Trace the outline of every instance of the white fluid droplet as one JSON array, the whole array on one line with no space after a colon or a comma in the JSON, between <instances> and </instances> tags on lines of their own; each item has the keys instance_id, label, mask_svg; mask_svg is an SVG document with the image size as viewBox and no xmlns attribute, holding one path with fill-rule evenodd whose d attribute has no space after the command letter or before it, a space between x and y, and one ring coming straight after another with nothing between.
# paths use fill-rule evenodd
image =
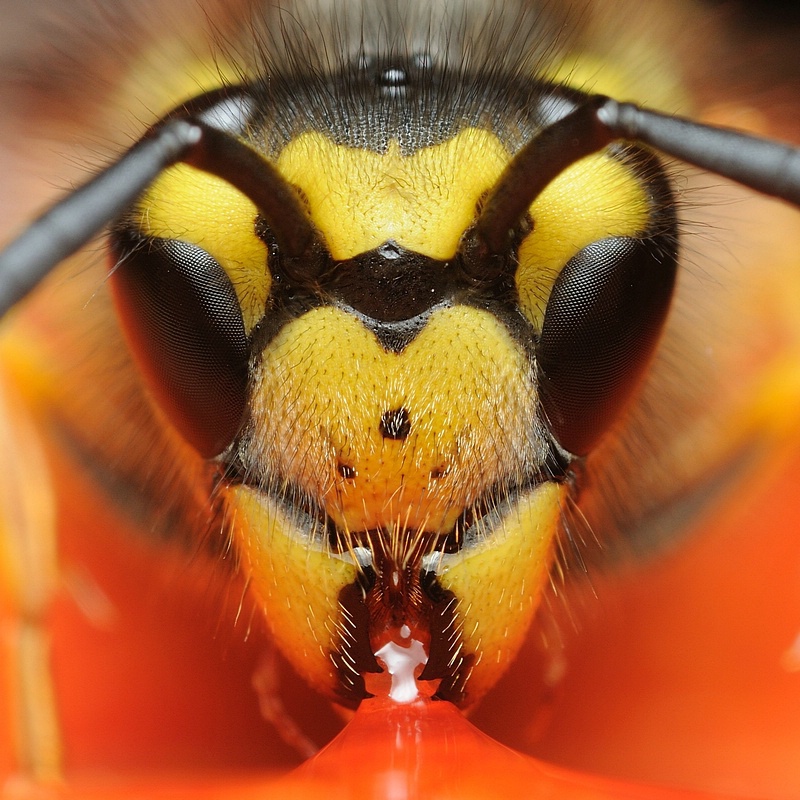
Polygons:
<instances>
[{"instance_id":1,"label":"white fluid droplet","mask_svg":"<svg viewBox=\"0 0 800 800\"><path fill-rule=\"evenodd\" d=\"M375 656L383 662L392 679L389 695L390 699L400 704L410 703L417 699L419 695L415 674L416 667L427 664L428 659L423 643L413 638L407 648L394 642L389 642L375 652Z\"/></svg>"}]
</instances>

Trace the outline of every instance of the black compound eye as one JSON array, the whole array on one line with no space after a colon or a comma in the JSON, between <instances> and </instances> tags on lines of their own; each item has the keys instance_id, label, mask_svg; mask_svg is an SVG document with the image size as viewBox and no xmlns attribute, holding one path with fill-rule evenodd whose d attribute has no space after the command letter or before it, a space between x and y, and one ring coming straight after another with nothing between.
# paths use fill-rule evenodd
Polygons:
<instances>
[{"instance_id":1,"label":"black compound eye","mask_svg":"<svg viewBox=\"0 0 800 800\"><path fill-rule=\"evenodd\" d=\"M245 410L248 367L247 337L237 296L229 278L217 261L199 247L181 241L143 237L128 231L117 231L112 238L112 251L119 263L113 274L113 286L125 331L133 351L156 399L185 439L205 457L215 457L227 448L239 430Z\"/></svg>"},{"instance_id":2,"label":"black compound eye","mask_svg":"<svg viewBox=\"0 0 800 800\"><path fill-rule=\"evenodd\" d=\"M585 455L613 422L639 379L653 352L672 296L677 262L677 247L674 236L665 235L644 239L617 237L600 240L586 247L569 261L556 280L546 309L537 357L540 371L539 384L542 408L553 435L564 449L576 455Z\"/></svg>"}]
</instances>

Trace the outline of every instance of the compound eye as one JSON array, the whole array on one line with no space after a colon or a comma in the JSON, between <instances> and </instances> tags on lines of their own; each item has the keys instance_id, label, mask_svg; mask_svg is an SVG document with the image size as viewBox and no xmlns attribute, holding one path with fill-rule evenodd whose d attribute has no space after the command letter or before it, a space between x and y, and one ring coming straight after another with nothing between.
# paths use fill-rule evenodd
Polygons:
<instances>
[{"instance_id":1,"label":"compound eye","mask_svg":"<svg viewBox=\"0 0 800 800\"><path fill-rule=\"evenodd\" d=\"M555 438L564 449L576 455L585 455L611 425L634 388L651 356L672 296L677 259L675 236L664 235L650 238L612 237L589 244L569 261L556 279L546 307L540 343L537 351L541 403L545 417Z\"/></svg>"},{"instance_id":2,"label":"compound eye","mask_svg":"<svg viewBox=\"0 0 800 800\"><path fill-rule=\"evenodd\" d=\"M112 238L112 252L117 260L112 283L122 322L132 350L158 402L183 437L205 457L214 457L226 449L237 434L245 411L248 367L247 337L238 299L230 278L215 259L196 245L174 240L146 237L126 231L117 231Z\"/></svg>"}]
</instances>

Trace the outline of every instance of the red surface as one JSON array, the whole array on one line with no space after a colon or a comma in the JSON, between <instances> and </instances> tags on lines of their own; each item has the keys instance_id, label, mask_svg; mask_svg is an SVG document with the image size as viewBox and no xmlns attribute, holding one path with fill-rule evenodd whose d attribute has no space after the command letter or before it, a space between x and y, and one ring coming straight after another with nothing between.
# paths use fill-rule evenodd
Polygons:
<instances>
[{"instance_id":1,"label":"red surface","mask_svg":"<svg viewBox=\"0 0 800 800\"><path fill-rule=\"evenodd\" d=\"M216 797L238 800L259 797L463 797L538 796L554 798L692 797L690 790L781 800L800 797L800 674L789 650L800 631L800 541L795 490L800 472L800 457L754 497L729 508L672 554L629 572L594 578L596 596L582 604L580 631L566 644L564 679L549 689L542 682L541 656L532 645L474 717L483 730L541 760L515 756L476 730L447 704L419 705L401 709L366 703L335 743L299 771L280 779L302 760L260 716L252 679L269 645L247 603L237 617L243 588L234 575L199 556L133 536L87 487L77 471L56 463L61 505L62 586L52 612L54 674L65 741L66 795L73 798ZM321 745L342 725L335 713L284 667L274 676L286 716ZM8 797L40 797L12 780L5 786ZM541 764L542 760L570 769L568 773Z\"/></svg>"},{"instance_id":2,"label":"red surface","mask_svg":"<svg viewBox=\"0 0 800 800\"><path fill-rule=\"evenodd\" d=\"M729 508L672 554L622 575L594 576L595 594L579 610L580 630L571 636L564 654L565 678L549 693L520 691L542 658L532 646L475 716L486 731L525 751L566 766L648 782L661 782L768 798L800 798L800 649L790 650L800 634L800 508L796 489L800 475L800 458L796 458L777 477L744 502ZM508 726L509 718L526 719L522 726Z\"/></svg>"},{"instance_id":3,"label":"red surface","mask_svg":"<svg viewBox=\"0 0 800 800\"><path fill-rule=\"evenodd\" d=\"M800 547L792 489L800 472L798 462L765 493L669 557L628 575L596 583L599 597L581 632L567 647L568 668L542 723L541 692L531 662L521 661L476 717L486 730L545 759L570 767L570 773L509 752L466 722L451 706L439 703L403 707L367 702L337 740L313 760L275 785L276 772L285 772L297 759L258 715L250 679L262 641L256 630L250 642L215 603L225 596L204 571L186 565L185 556L166 553L154 568L149 547L131 548L128 538L111 536L101 525L94 534L83 528L81 542L94 542L96 557L82 553L83 563L109 591L120 616L114 630L86 632L87 624L65 598L56 616L56 650L62 714L67 729L71 787L68 797L217 797L237 800L260 797L460 797L537 796L554 798L695 797L688 787L730 796L784 798L800 796L800 677L785 656L800 628ZM336 727L335 718L321 719L326 705L292 680L282 687L293 718L321 741ZM623 783L592 777L592 773L616 775ZM79 560L67 544L65 563ZM684 786L671 792L658 785Z\"/></svg>"},{"instance_id":4,"label":"red surface","mask_svg":"<svg viewBox=\"0 0 800 800\"><path fill-rule=\"evenodd\" d=\"M710 795L627 784L561 770L524 757L500 745L472 726L451 704L424 700L401 706L385 698L365 701L339 736L315 757L282 779L196 783L191 780L132 785L114 791L109 785L59 791L59 797L92 799L112 796L120 800L138 798L225 798L243 800L270 797L298 800L353 798L375 798L443 800L469 800L473 798L517 797L568 798L572 800L609 800L627 798L645 800L700 800L723 795Z\"/></svg>"}]
</instances>

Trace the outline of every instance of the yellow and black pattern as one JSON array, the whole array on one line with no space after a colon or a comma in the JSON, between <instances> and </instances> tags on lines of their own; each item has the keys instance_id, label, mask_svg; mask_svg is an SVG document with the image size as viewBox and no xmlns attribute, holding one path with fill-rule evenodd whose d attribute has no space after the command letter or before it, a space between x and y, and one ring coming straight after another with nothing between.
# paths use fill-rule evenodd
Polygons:
<instances>
[{"instance_id":1,"label":"yellow and black pattern","mask_svg":"<svg viewBox=\"0 0 800 800\"><path fill-rule=\"evenodd\" d=\"M183 165L167 170L114 229L114 286L128 336L162 409L200 454L217 458L225 516L277 642L308 679L352 705L364 695L363 674L380 669L371 654L405 629L424 642L431 658L421 678L439 681L438 695L469 705L490 687L519 648L552 564L565 496L580 491L580 461L620 413L649 359L670 300L676 265L677 235L671 191L655 157L638 148L619 145L577 161L550 183L515 224L508 247L488 261L472 243L477 218L517 152L585 100L581 92L523 73L522 61L491 72L477 62L455 70L439 60L430 40L424 50L364 51L327 69L283 71L267 62L265 76L201 96L179 111L220 127L262 155L296 194L318 242L305 256L287 255L280 211L263 211L223 180Z\"/></svg>"},{"instance_id":2,"label":"yellow and black pattern","mask_svg":"<svg viewBox=\"0 0 800 800\"><path fill-rule=\"evenodd\" d=\"M319 20L261 9L255 17L272 36L244 34L181 103L174 95L150 130L150 138L175 120L192 119L223 135L271 175L272 187L291 197L292 211L269 210L219 176L185 164L168 167L111 228L111 284L122 329L146 384L135 378L105 304L95 318L104 369L122 374L112 396L126 409L120 437L112 414L93 430L81 425L86 387L59 408L55 427L111 487L140 488L148 515L155 483L181 511L162 528L187 528L233 550L281 649L310 682L350 706L365 695L364 674L380 668L373 656L385 639L421 637L430 653L424 673L440 696L468 706L493 686L521 644L552 570L561 567L579 517L636 532L703 472L674 440L674 417L699 418L716 384L689 380L707 356L702 340L681 349L687 304L679 286L679 312L667 321L679 261L680 202L676 184L655 155L637 144L616 144L567 164L509 225L508 247L486 255L474 231L520 152L575 111L595 89L625 100L642 96L644 81L623 59L611 69L600 69L609 42L577 58L595 23L589 10L567 38L554 5L487 8L467 2L464 9L400 10L392 4ZM719 430L703 421L699 447L714 471L749 448L751 441L717 444ZM298 255L285 246L298 219L313 232L313 245ZM683 98L668 79L652 90L651 102L680 107ZM720 427L749 413L750 405L733 400ZM652 365L665 321L667 342ZM662 395L669 399L654 416L647 412ZM640 453L660 454L638 464ZM152 458L170 467L149 468Z\"/></svg>"}]
</instances>

